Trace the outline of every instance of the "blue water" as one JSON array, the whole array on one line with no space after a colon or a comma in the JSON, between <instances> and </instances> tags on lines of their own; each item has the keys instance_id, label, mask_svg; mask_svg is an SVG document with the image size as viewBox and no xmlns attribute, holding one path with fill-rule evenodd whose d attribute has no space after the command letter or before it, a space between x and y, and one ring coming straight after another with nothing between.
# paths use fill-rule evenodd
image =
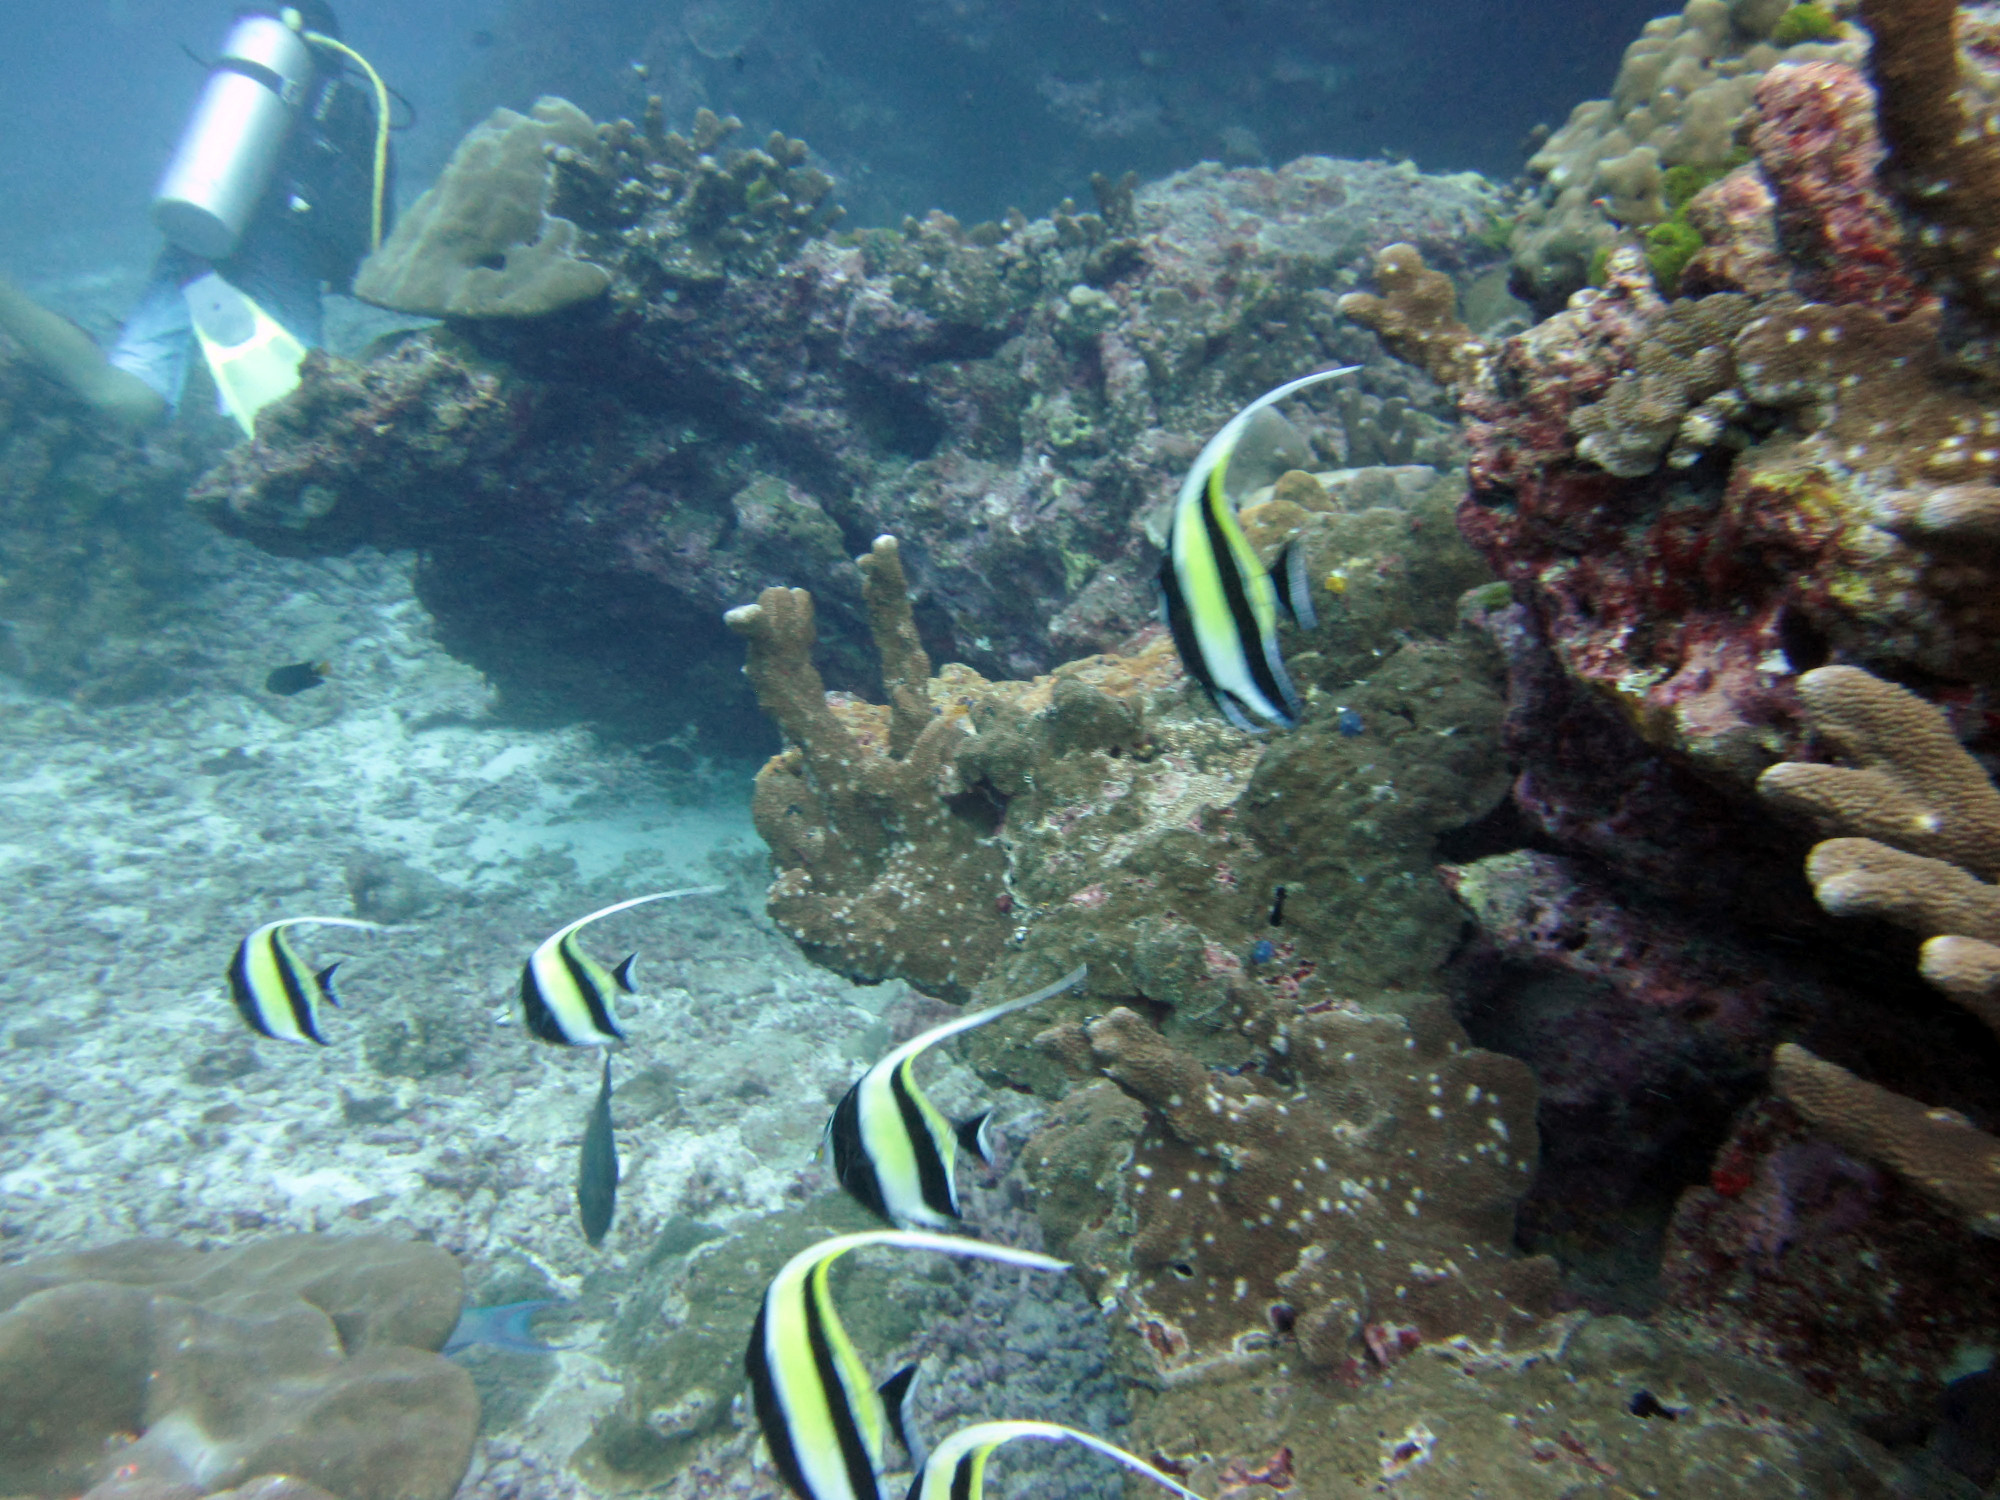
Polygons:
<instances>
[{"instance_id":1,"label":"blue water","mask_svg":"<svg viewBox=\"0 0 2000 1500\"><path fill-rule=\"evenodd\" d=\"M826 157L856 220L885 223L936 206L972 221L1016 204L1035 215L1069 194L1087 201L1091 170L1158 175L1206 158L1275 165L1303 153L1408 156L1430 171L1470 168L1510 177L1527 131L1608 88L1620 52L1659 0L1527 5L1477 0L1412 7L1235 0L1167 6L1130 0L843 4L819 0L712 0L689 6L616 0L439 0L417 8L387 0L348 0L338 8L345 34L418 109L418 125L398 140L406 197L423 187L467 125L499 103L522 108L539 92L563 93L599 118L639 112L649 90L664 94L670 122L702 105L804 138ZM0 269L39 279L58 269L148 256L144 203L203 76L182 48L203 56L219 42L231 8L192 0L89 0L74 6L12 4L0 9L0 90L9 114L0 174Z\"/></svg>"}]
</instances>

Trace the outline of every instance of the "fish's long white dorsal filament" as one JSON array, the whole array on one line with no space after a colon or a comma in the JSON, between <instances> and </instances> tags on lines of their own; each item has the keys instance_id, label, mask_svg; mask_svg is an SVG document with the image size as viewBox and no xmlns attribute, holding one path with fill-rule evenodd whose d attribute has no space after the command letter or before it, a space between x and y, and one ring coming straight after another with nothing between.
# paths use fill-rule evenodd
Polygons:
<instances>
[{"instance_id":1,"label":"fish's long white dorsal filament","mask_svg":"<svg viewBox=\"0 0 2000 1500\"><path fill-rule=\"evenodd\" d=\"M1357 371L1361 366L1343 366L1312 372L1289 381L1258 397L1229 420L1204 446L1183 483L1179 498L1182 505L1191 502L1205 489L1213 472L1226 467L1231 452L1246 426L1257 413L1312 385Z\"/></svg>"},{"instance_id":2,"label":"fish's long white dorsal filament","mask_svg":"<svg viewBox=\"0 0 2000 1500\"><path fill-rule=\"evenodd\" d=\"M625 899L570 922L561 928L542 944L544 948L554 945L585 926L603 918L640 905L663 900L719 893L724 887L712 885L649 894Z\"/></svg>"},{"instance_id":3,"label":"fish's long white dorsal filament","mask_svg":"<svg viewBox=\"0 0 2000 1500\"><path fill-rule=\"evenodd\" d=\"M1062 978L1034 993L967 1015L956 1017L902 1044L880 1059L870 1071L877 1072L891 1070L909 1058L948 1038L1039 1003L1076 986L1087 976L1087 965L1081 965Z\"/></svg>"},{"instance_id":4,"label":"fish's long white dorsal filament","mask_svg":"<svg viewBox=\"0 0 2000 1500\"><path fill-rule=\"evenodd\" d=\"M1003 1420L973 1424L958 1430L939 1444L930 1456L923 1471L922 1500L930 1500L934 1485L941 1494L950 1483L957 1465L973 1455L982 1458L1005 1443L1023 1438L1051 1441L1069 1441L1090 1448L1188 1500L1204 1500L1201 1496L1135 1455L1095 1435L1056 1423L1027 1420ZM972 1500L984 1500L977 1488L973 1489Z\"/></svg>"}]
</instances>

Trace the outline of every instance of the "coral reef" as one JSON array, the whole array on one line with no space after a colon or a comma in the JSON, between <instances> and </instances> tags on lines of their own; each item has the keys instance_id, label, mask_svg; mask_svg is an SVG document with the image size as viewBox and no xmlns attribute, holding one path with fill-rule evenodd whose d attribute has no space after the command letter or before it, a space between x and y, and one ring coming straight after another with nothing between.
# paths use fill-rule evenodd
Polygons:
<instances>
[{"instance_id":1,"label":"coral reef","mask_svg":"<svg viewBox=\"0 0 2000 1500\"><path fill-rule=\"evenodd\" d=\"M1991 392L1966 377L1939 344L1940 308L1921 298L1872 170L1879 157L1866 81L1845 63L1776 66L1753 94L1756 181L1733 172L1690 203L1691 218L1714 235L1684 276L1695 296L1663 302L1635 248L1610 255L1601 287L1477 361L1457 386L1473 451L1464 532L1533 607L1565 668L1612 700L1648 742L1742 789L1798 741L1789 677L1834 656L1893 665L1952 681L1985 684L1999 678L1991 548L1971 543L1991 525ZM1397 282L1413 274L1400 259L1383 268Z\"/></svg>"},{"instance_id":2,"label":"coral reef","mask_svg":"<svg viewBox=\"0 0 2000 1500\"><path fill-rule=\"evenodd\" d=\"M1097 208L967 227L939 214L853 234L830 233L831 187L795 139L734 150L728 121L702 115L684 137L653 116L545 150L512 202L577 227L573 253L610 274L608 293L541 318L455 316L356 363L312 358L296 396L268 412L265 438L238 450L194 491L195 507L228 530L290 555L336 553L364 544L424 549L423 594L450 646L495 676L512 711L538 717L581 711L651 739L670 733L693 711L751 734L741 681L703 668L731 651L720 613L778 583L815 593L830 684L857 693L874 687L865 612L845 561L880 533L901 538L926 649L995 677L1023 677L1124 640L1151 616L1152 512L1170 496L1195 441L1255 392L1299 370L1365 356L1373 344L1334 309L1373 251L1399 240L1461 274L1492 253L1476 241L1500 199L1479 179L1425 177L1406 167L1308 158L1275 171L1201 168L1143 187L1104 180ZM1455 461L1448 408L1422 379L1379 360L1365 386L1302 421L1318 466Z\"/></svg>"},{"instance_id":3,"label":"coral reef","mask_svg":"<svg viewBox=\"0 0 2000 1500\"><path fill-rule=\"evenodd\" d=\"M1518 1212L1522 1243L1561 1258L1569 1291L1593 1305L1646 1310L1663 1294L1705 1330L1755 1359L1792 1362L1850 1417L1921 1434L1956 1353L1949 1341L1990 1338L1991 1307L1978 1286L1993 1196L1994 1042L1970 1016L1990 1001L1990 855L1980 834L1991 784L1957 741L1990 751L2000 623L1994 619L1994 400L1977 291L1917 244L1931 227L1889 121L1931 99L1948 66L1960 122L1983 120L1991 16L1976 7L1928 43L1929 82L1822 51L1786 61L1752 45L1732 67L1724 141L1749 144L1747 164L1724 149L1657 189L1662 209L1688 187L1683 220L1700 241L1668 286L1636 233L1604 234L1596 282L1528 331L1486 344L1452 375L1472 459L1460 529L1510 587L1468 608L1506 659L1516 825L1488 831L1533 849L1455 863L1448 873L1481 931L1455 965L1462 1018L1474 1042L1527 1059L1540 1082L1544 1170ZM1782 15L1775 7L1695 7L1652 33L1692 40L1683 82ZM1916 690L1869 689L1905 705L1852 743L1820 722L1828 684L1876 680L1826 662L1861 663ZM1930 967L1972 1001L1958 1013L1913 983L1913 944L1835 916L1846 911L1891 921L1935 942ZM1956 1253L1933 1253L1877 1217L1879 1204L1914 1201ZM1817 817L1826 836L1802 884L1796 822ZM1772 765L1828 744L1866 769ZM1814 1331L1814 1297L1846 1276L1857 1284ZM1616 160L1644 188L1654 167L1627 138ZM1769 1085L1782 1097L1738 1126L1730 1119ZM1864 798L1883 808L1877 824L1847 825ZM1635 200L1628 229L1667 220ZM1814 1243L1787 1251L1786 1212ZM1385 286L1419 274L1399 259Z\"/></svg>"},{"instance_id":4,"label":"coral reef","mask_svg":"<svg viewBox=\"0 0 2000 1500\"><path fill-rule=\"evenodd\" d=\"M1821 61L1857 62L1862 48L1851 36L1828 39L1817 33L1778 37L1789 10L1766 0L1688 0L1680 14L1651 21L1626 51L1610 99L1582 102L1528 161L1536 192L1514 227L1510 241L1516 293L1545 314L1558 310L1569 295L1592 280L1593 261L1621 243L1622 230L1656 225L1670 217L1673 174L1727 170L1759 79L1780 64Z\"/></svg>"},{"instance_id":5,"label":"coral reef","mask_svg":"<svg viewBox=\"0 0 2000 1500\"><path fill-rule=\"evenodd\" d=\"M10 1414L0 1439L0 1486L23 1495L68 1495L99 1480L87 1493L108 1500L149 1484L179 1495L272 1493L273 1476L292 1476L344 1500L448 1500L465 1471L478 1419L478 1401L466 1373L437 1355L460 1314L459 1268L442 1249L384 1239L297 1235L207 1254L166 1241L140 1240L22 1262L0 1270L0 1406Z\"/></svg>"},{"instance_id":6,"label":"coral reef","mask_svg":"<svg viewBox=\"0 0 2000 1500\"><path fill-rule=\"evenodd\" d=\"M1833 1494L1880 1500L1908 1492L1908 1472L1799 1382L1753 1362L1705 1350L1619 1316L1559 1321L1516 1358L1485 1357L1459 1343L1420 1348L1397 1359L1390 1376L1349 1393L1269 1375L1202 1392L1205 1401L1159 1397L1140 1406L1133 1432L1187 1471L1191 1483L1230 1495L1258 1495L1267 1486L1311 1495L1364 1491L1446 1500L1470 1494L1520 1500L1589 1493L1654 1495L1680 1500L1719 1495L1794 1500Z\"/></svg>"},{"instance_id":7,"label":"coral reef","mask_svg":"<svg viewBox=\"0 0 2000 1500\"><path fill-rule=\"evenodd\" d=\"M753 810L778 866L768 910L821 961L855 977L904 976L930 992L959 999L1005 972L1032 981L1049 963L1091 965L1093 994L1152 996L1210 1061L1241 1045L1228 1016L1247 996L1424 993L1456 937L1457 915L1430 872L1438 836L1487 814L1506 789L1492 661L1478 639L1460 629L1453 600L1483 575L1449 526L1455 488L1425 469L1289 474L1245 513L1246 534L1269 555L1295 534L1333 602L1293 663L1321 709L1307 726L1263 749L1191 700L1168 641L1156 630L1130 653L1084 658L1030 681L990 681L958 663L933 672L915 636L897 542L884 537L860 563L891 703L884 708L828 692L811 664L813 601L805 591L773 589L729 618L750 643L750 679L791 746L760 772ZM1249 957L1268 936L1269 959Z\"/></svg>"},{"instance_id":8,"label":"coral reef","mask_svg":"<svg viewBox=\"0 0 2000 1500\"><path fill-rule=\"evenodd\" d=\"M1910 238L1910 257L1936 291L1979 323L1991 326L2000 312L2000 231L1995 228L1995 206L2000 203L2000 151L1991 136L1995 108L1990 88L1980 88L1982 69L1962 69L1958 32L1960 7L1951 0L1915 0L1905 5L1864 0L1859 11L1873 38L1868 62L1877 93L1881 134L1890 151L1881 178L1917 231Z\"/></svg>"},{"instance_id":9,"label":"coral reef","mask_svg":"<svg viewBox=\"0 0 2000 1500\"><path fill-rule=\"evenodd\" d=\"M2000 1244L1975 1236L1952 1215L1875 1165L1841 1151L1784 1101L1766 1098L1742 1113L1716 1155L1707 1180L1684 1193L1668 1235L1661 1271L1665 1306L1699 1334L1745 1356L1775 1360L1854 1419L1881 1433L1912 1429L1934 1408L1944 1385L1962 1370L1967 1349L1991 1346L2000 1333Z\"/></svg>"},{"instance_id":10,"label":"coral reef","mask_svg":"<svg viewBox=\"0 0 2000 1500\"><path fill-rule=\"evenodd\" d=\"M1961 748L1942 714L1914 694L1853 667L1826 667L1804 674L1798 688L1816 735L1852 766L1790 763L1767 770L1758 789L1775 806L1811 820L1827 838L1813 849L1807 868L1819 902L1835 915L1886 918L1925 938L1920 964L1925 977L2000 1035L2000 894L1990 882L2000 873L2000 798L1983 767ZM1790 1043L1778 1049L1773 1085L1819 1131L1859 1154L1881 1162L1980 1233L2000 1237L2000 1138L1980 1132L1961 1112L1918 1104Z\"/></svg>"}]
</instances>

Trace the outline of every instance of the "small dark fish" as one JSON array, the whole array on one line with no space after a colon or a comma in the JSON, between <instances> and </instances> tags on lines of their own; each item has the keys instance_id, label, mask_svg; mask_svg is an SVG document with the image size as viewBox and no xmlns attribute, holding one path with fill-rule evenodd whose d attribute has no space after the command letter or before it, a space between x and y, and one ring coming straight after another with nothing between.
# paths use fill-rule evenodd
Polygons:
<instances>
[{"instance_id":1,"label":"small dark fish","mask_svg":"<svg viewBox=\"0 0 2000 1500\"><path fill-rule=\"evenodd\" d=\"M1273 902L1268 919L1268 925L1276 927L1282 924L1286 890L1286 886L1280 885L1276 887Z\"/></svg>"},{"instance_id":2,"label":"small dark fish","mask_svg":"<svg viewBox=\"0 0 2000 1500\"><path fill-rule=\"evenodd\" d=\"M1276 953L1275 943L1268 939L1262 939L1255 943L1250 952L1249 960L1251 967L1257 967L1271 962Z\"/></svg>"},{"instance_id":3,"label":"small dark fish","mask_svg":"<svg viewBox=\"0 0 2000 1500\"><path fill-rule=\"evenodd\" d=\"M542 1354L557 1352L557 1346L535 1339L529 1325L535 1313L557 1304L551 1299L537 1299L482 1308L466 1307L440 1353L449 1356L476 1345L484 1345L517 1353Z\"/></svg>"},{"instance_id":4,"label":"small dark fish","mask_svg":"<svg viewBox=\"0 0 2000 1500\"><path fill-rule=\"evenodd\" d=\"M279 667L269 672L264 683L265 690L276 695L292 696L321 685L332 668L329 661L306 661Z\"/></svg>"},{"instance_id":5,"label":"small dark fish","mask_svg":"<svg viewBox=\"0 0 2000 1500\"><path fill-rule=\"evenodd\" d=\"M1361 713L1350 707L1342 706L1336 711L1335 726L1339 734L1345 737L1357 737L1365 732L1365 725Z\"/></svg>"},{"instance_id":6,"label":"small dark fish","mask_svg":"<svg viewBox=\"0 0 2000 1500\"><path fill-rule=\"evenodd\" d=\"M613 1222L619 1174L610 1109L612 1088L610 1052L605 1053L601 1087L589 1117L580 1149L577 1194L580 1220L586 1240L593 1248L601 1244Z\"/></svg>"},{"instance_id":7,"label":"small dark fish","mask_svg":"<svg viewBox=\"0 0 2000 1500\"><path fill-rule=\"evenodd\" d=\"M493 31L481 28L472 32L470 38L471 45L476 48L483 49L492 47L496 41L496 37Z\"/></svg>"}]
</instances>

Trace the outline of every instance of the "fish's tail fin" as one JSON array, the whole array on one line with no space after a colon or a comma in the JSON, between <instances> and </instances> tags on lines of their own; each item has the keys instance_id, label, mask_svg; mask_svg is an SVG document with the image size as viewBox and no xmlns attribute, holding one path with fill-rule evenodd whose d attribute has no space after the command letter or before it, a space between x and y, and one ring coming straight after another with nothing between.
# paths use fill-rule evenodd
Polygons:
<instances>
[{"instance_id":1,"label":"fish's tail fin","mask_svg":"<svg viewBox=\"0 0 2000 1500\"><path fill-rule=\"evenodd\" d=\"M922 1458L910 1433L905 1406L911 1387L920 1369L920 1362L912 1362L892 1374L878 1388L891 1429L899 1443L910 1457L913 1466L921 1468Z\"/></svg>"},{"instance_id":2,"label":"fish's tail fin","mask_svg":"<svg viewBox=\"0 0 2000 1500\"><path fill-rule=\"evenodd\" d=\"M340 966L341 961L337 960L321 969L315 976L317 984L329 1003L337 1007L344 1007L344 1001L336 990L334 983L334 973Z\"/></svg>"},{"instance_id":3,"label":"fish's tail fin","mask_svg":"<svg viewBox=\"0 0 2000 1500\"><path fill-rule=\"evenodd\" d=\"M638 993L635 978L635 968L638 955L636 950L624 959L613 971L614 980L627 993Z\"/></svg>"},{"instance_id":4,"label":"fish's tail fin","mask_svg":"<svg viewBox=\"0 0 2000 1500\"><path fill-rule=\"evenodd\" d=\"M651 893L623 900L588 914L569 923L555 935L558 939L598 920L628 909L653 902L699 895L719 894L724 888L718 884Z\"/></svg>"},{"instance_id":5,"label":"fish's tail fin","mask_svg":"<svg viewBox=\"0 0 2000 1500\"><path fill-rule=\"evenodd\" d=\"M988 1109L954 1124L954 1132L961 1148L970 1151L989 1167L994 1165L994 1157L990 1127L993 1111Z\"/></svg>"}]
</instances>

